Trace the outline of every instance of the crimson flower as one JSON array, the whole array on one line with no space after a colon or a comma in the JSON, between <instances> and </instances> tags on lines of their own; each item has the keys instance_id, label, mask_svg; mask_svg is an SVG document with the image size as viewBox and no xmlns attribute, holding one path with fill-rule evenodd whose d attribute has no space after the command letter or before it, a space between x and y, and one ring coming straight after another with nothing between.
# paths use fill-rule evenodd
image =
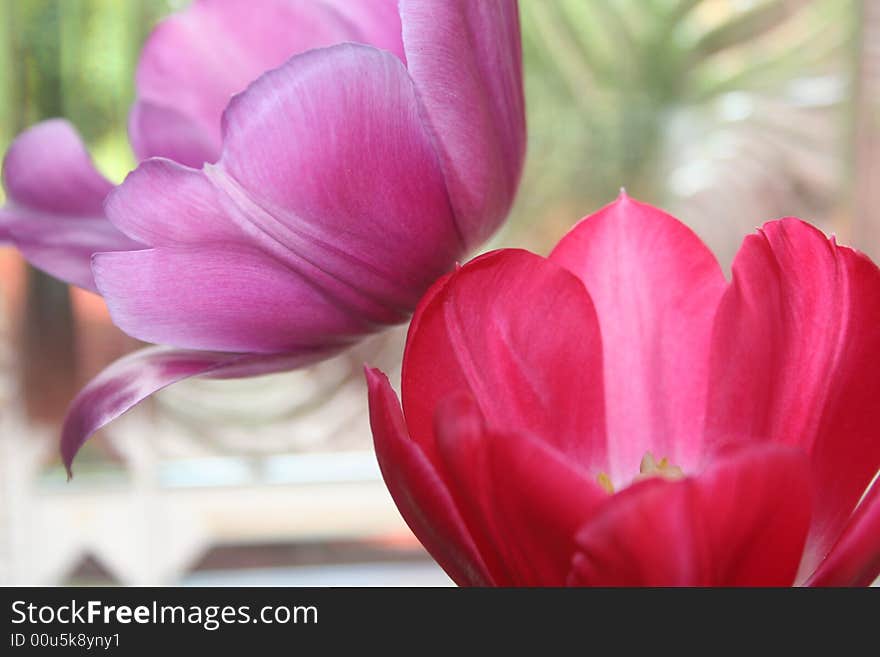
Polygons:
<instances>
[{"instance_id":1,"label":"crimson flower","mask_svg":"<svg viewBox=\"0 0 880 657\"><path fill-rule=\"evenodd\" d=\"M242 377L295 368L328 357L376 330L405 320L429 285L493 232L506 216L518 184L524 154L525 130L519 25L516 0L486 1L394 0L270 0L256 8L243 0L204 0L160 25L147 43L137 72L138 96L130 121L131 143L145 161L115 189L95 171L70 125L56 121L39 125L16 140L5 160L4 179L11 200L0 226L32 262L104 296L115 325L138 339L167 346L148 348L109 366L75 398L62 431L61 452L67 466L89 435L160 388L190 376Z\"/></svg>"},{"instance_id":2,"label":"crimson flower","mask_svg":"<svg viewBox=\"0 0 880 657\"><path fill-rule=\"evenodd\" d=\"M402 409L385 375L368 369L371 421L380 468L398 508L419 539L457 584L479 585L868 585L880 574L880 484L874 483L880 460L880 272L869 259L794 217L771 222L744 240L727 283L715 258L691 231L669 215L625 196L571 229L548 258L513 249L487 253L438 281L420 302L409 331L402 372Z\"/></svg>"}]
</instances>

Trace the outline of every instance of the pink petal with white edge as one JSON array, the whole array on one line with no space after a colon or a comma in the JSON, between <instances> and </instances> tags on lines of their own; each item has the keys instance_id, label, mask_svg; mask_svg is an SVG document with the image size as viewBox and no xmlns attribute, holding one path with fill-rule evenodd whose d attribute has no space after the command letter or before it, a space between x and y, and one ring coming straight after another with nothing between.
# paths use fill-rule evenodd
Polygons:
<instances>
[{"instance_id":1,"label":"pink petal with white edge","mask_svg":"<svg viewBox=\"0 0 880 657\"><path fill-rule=\"evenodd\" d=\"M798 446L810 455L816 485L814 518L800 579L809 576L836 541L866 488L880 467L880 369L876 365L880 356L880 270L865 256L827 239L819 230L795 218L767 223L758 234L747 237L734 263L732 283L719 308L713 341L706 436L714 445L736 440L771 441Z\"/></svg>"},{"instance_id":2,"label":"pink petal with white edge","mask_svg":"<svg viewBox=\"0 0 880 657\"><path fill-rule=\"evenodd\" d=\"M708 355L713 316L725 287L725 278L714 256L690 229L668 214L622 195L617 201L577 224L559 243L549 258L580 277L593 301L601 328L611 480L619 487L629 482L638 469L642 457L648 450L690 471L697 467L702 450L702 435L708 375Z\"/></svg>"},{"instance_id":3,"label":"pink petal with white edge","mask_svg":"<svg viewBox=\"0 0 880 657\"><path fill-rule=\"evenodd\" d=\"M0 211L0 228L31 264L60 279L90 290L96 290L90 267L91 256L96 252L139 249L142 245L121 233L104 216L102 204L112 185L95 168L78 134L67 121L54 119L33 126L15 139L7 152L3 166L3 181L8 197L7 205Z\"/></svg>"},{"instance_id":4,"label":"pink petal with white edge","mask_svg":"<svg viewBox=\"0 0 880 657\"><path fill-rule=\"evenodd\" d=\"M307 52L261 78L233 101L224 115L224 153L217 167L206 167L206 174L233 200L257 243L283 261L287 250L319 266L322 270L391 309L407 313L435 279L449 269L462 250L443 179L431 141L421 122L417 94L401 62L386 52L366 46L348 44Z\"/></svg>"},{"instance_id":5,"label":"pink petal with white edge","mask_svg":"<svg viewBox=\"0 0 880 657\"><path fill-rule=\"evenodd\" d=\"M246 241L246 234L229 216L223 205L223 195L200 170L192 169L167 159L153 158L142 163L126 177L125 181L108 195L105 205L107 216L119 229L134 239L152 246L210 245L220 243L234 243Z\"/></svg>"},{"instance_id":6,"label":"pink petal with white edge","mask_svg":"<svg viewBox=\"0 0 880 657\"><path fill-rule=\"evenodd\" d=\"M464 0L401 0L400 7L407 66L415 82L438 148L460 229L469 249L481 243L496 229L507 215L517 187L524 159L526 137L518 6L514 0L490 0L475 2Z\"/></svg>"},{"instance_id":7,"label":"pink petal with white edge","mask_svg":"<svg viewBox=\"0 0 880 657\"><path fill-rule=\"evenodd\" d=\"M127 333L141 340L183 348L221 351L271 353L341 347L374 328L361 316L351 311L305 277L257 249L245 245L223 244L218 246L162 247L142 251L98 254L93 261L93 269L98 288L106 301L114 323Z\"/></svg>"},{"instance_id":8,"label":"pink petal with white edge","mask_svg":"<svg viewBox=\"0 0 880 657\"><path fill-rule=\"evenodd\" d=\"M335 344L403 320L426 288L453 263L461 248L439 166L418 114L418 100L401 63L390 54L365 46L344 45L305 53L261 78L231 104L225 116L226 146L221 162L196 171L161 159L146 162L112 194L106 207L111 220L127 233L175 252L145 255L120 254L96 262L96 272L117 324L138 338L182 347L220 350L279 351L323 341ZM238 318L226 301L244 299L257 274L251 262L260 255L279 280L261 280L253 302L242 301L255 317ZM166 308L156 289L177 295L204 311L204 321L195 322L184 306L172 304ZM241 262L226 264L222 259L236 247L246 252ZM163 274L158 261L163 260L174 272ZM187 273L187 257L200 263ZM273 289L286 296L273 301Z\"/></svg>"},{"instance_id":9,"label":"pink petal with white edge","mask_svg":"<svg viewBox=\"0 0 880 657\"><path fill-rule=\"evenodd\" d=\"M698 476L674 482L658 479L640 482L616 495L594 518L587 522L577 536L578 547L568 581L569 585L610 586L790 586L794 581L810 522L811 486L808 461L800 451L773 445L739 450L721 458Z\"/></svg>"},{"instance_id":10,"label":"pink petal with white edge","mask_svg":"<svg viewBox=\"0 0 880 657\"><path fill-rule=\"evenodd\" d=\"M138 97L130 123L132 142L139 157L162 156L173 158L192 166L215 161L221 152L221 115L229 100L264 72L278 66L297 53L346 41L363 41L400 52L400 22L390 0L354 0L344 3L313 1L261 0L258 12L250 0L198 0L185 10L161 22L150 36L141 54L136 79ZM177 114L170 127L161 120L170 117L172 112ZM371 19L365 23L359 23L362 14Z\"/></svg>"},{"instance_id":11,"label":"pink petal with white edge","mask_svg":"<svg viewBox=\"0 0 880 657\"><path fill-rule=\"evenodd\" d=\"M150 347L128 355L110 365L87 384L70 405L63 426L60 447L62 458L70 477L72 462L77 452L92 434L154 393L172 384L191 377L203 375L215 378L233 378L266 374L305 365L327 357L326 353L304 353L293 355L266 355L236 354L178 350L164 347Z\"/></svg>"}]
</instances>

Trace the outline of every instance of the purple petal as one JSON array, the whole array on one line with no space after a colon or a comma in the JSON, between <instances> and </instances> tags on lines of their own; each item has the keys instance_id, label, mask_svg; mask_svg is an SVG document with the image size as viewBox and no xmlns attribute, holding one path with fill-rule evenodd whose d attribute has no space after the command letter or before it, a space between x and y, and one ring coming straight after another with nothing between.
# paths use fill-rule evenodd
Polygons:
<instances>
[{"instance_id":1,"label":"purple petal","mask_svg":"<svg viewBox=\"0 0 880 657\"><path fill-rule=\"evenodd\" d=\"M121 253L95 258L94 272L117 325L140 339L188 348L267 353L305 347L337 346L384 325L401 322L433 280L449 268L462 251L436 155L419 117L415 90L399 59L374 48L349 44L308 52L267 74L232 102L225 116L226 147L221 162L197 172L165 160L146 161L108 198L108 217L126 233L160 248L144 253Z\"/></svg>"},{"instance_id":2,"label":"purple petal","mask_svg":"<svg viewBox=\"0 0 880 657\"><path fill-rule=\"evenodd\" d=\"M351 29L351 36L346 41L370 45L390 52L405 62L405 56L403 47L401 22L398 9L398 0L323 0L330 11L338 13Z\"/></svg>"},{"instance_id":3,"label":"purple petal","mask_svg":"<svg viewBox=\"0 0 880 657\"><path fill-rule=\"evenodd\" d=\"M79 136L69 122L61 119L51 119L35 125L20 134L9 147L3 164L3 183L9 197L16 204L36 210L67 215L102 215L102 201L113 185L96 170Z\"/></svg>"},{"instance_id":4,"label":"purple petal","mask_svg":"<svg viewBox=\"0 0 880 657\"><path fill-rule=\"evenodd\" d=\"M91 256L97 252L139 249L142 245L121 234L104 216L102 204L112 185L95 168L79 136L68 122L56 119L35 125L18 136L7 151L3 168L3 180L9 199L8 203L0 212L0 225L8 240L14 243L30 263L56 277L89 290L96 290L90 267Z\"/></svg>"},{"instance_id":5,"label":"purple petal","mask_svg":"<svg viewBox=\"0 0 880 657\"><path fill-rule=\"evenodd\" d=\"M401 62L390 54L367 46L345 44L302 54L275 71L269 72L233 100L224 116L224 153L218 168L208 171L259 231L254 236L281 259L290 250L386 306L405 312L412 308L433 280L446 271L463 251L433 145L420 119L416 92Z\"/></svg>"},{"instance_id":6,"label":"purple petal","mask_svg":"<svg viewBox=\"0 0 880 657\"><path fill-rule=\"evenodd\" d=\"M401 0L400 7L407 66L416 84L441 154L441 160L459 225L469 247L477 245L490 235L506 216L516 191L524 159L525 141L525 122L518 6L515 0Z\"/></svg>"},{"instance_id":7,"label":"purple petal","mask_svg":"<svg viewBox=\"0 0 880 657\"><path fill-rule=\"evenodd\" d=\"M10 240L30 264L61 280L91 291L97 291L90 264L92 255L97 252L139 249L143 246L123 236L105 217L69 217L39 213L16 207L0 209L0 223L6 224Z\"/></svg>"},{"instance_id":8,"label":"purple petal","mask_svg":"<svg viewBox=\"0 0 880 657\"><path fill-rule=\"evenodd\" d=\"M140 159L158 155L172 158L193 166L216 159L220 155L221 142L220 117L232 95L241 91L264 71L277 67L296 53L345 41L361 41L400 52L400 23L392 1L361 0L353 2L292 2L288 0L261 0L258 11L250 0L202 0L161 22L151 35L143 50L137 72L138 97L130 124L132 143ZM162 122L169 116L174 117L170 125Z\"/></svg>"},{"instance_id":9,"label":"purple petal","mask_svg":"<svg viewBox=\"0 0 880 657\"><path fill-rule=\"evenodd\" d=\"M129 118L129 135L133 151L143 157L158 155L188 166L199 167L206 161L215 161L219 155L220 148L215 131L203 122L186 116L173 108L160 105L139 99L133 106Z\"/></svg>"},{"instance_id":10,"label":"purple petal","mask_svg":"<svg viewBox=\"0 0 880 657\"><path fill-rule=\"evenodd\" d=\"M352 312L302 274L253 247L233 244L220 244L215 246L183 247L162 247L133 252L97 254L93 261L93 270L98 287L106 301L114 323L127 333L141 340L184 348L222 351L270 353L339 346L349 343L374 328L358 313Z\"/></svg>"},{"instance_id":11,"label":"purple petal","mask_svg":"<svg viewBox=\"0 0 880 657\"><path fill-rule=\"evenodd\" d=\"M105 204L106 213L119 229L138 241L154 246L195 245L222 242L243 242L246 235L229 217L222 205L223 196L202 172L162 158L153 158L144 162L128 175L124 183L110 193Z\"/></svg>"},{"instance_id":12,"label":"purple petal","mask_svg":"<svg viewBox=\"0 0 880 657\"><path fill-rule=\"evenodd\" d=\"M297 354L281 354L263 355L218 353L176 350L164 347L150 347L128 355L110 365L91 381L76 397L69 408L63 426L60 447L62 458L70 477L72 462L77 452L92 434L154 393L176 382L199 375L215 378L233 378L270 373L300 367L328 356L326 352L304 352Z\"/></svg>"}]
</instances>

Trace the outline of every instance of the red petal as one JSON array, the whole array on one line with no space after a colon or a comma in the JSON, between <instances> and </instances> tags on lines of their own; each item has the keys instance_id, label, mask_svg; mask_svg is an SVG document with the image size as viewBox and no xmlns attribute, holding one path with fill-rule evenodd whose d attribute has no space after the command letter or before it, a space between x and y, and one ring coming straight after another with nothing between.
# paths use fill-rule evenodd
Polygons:
<instances>
[{"instance_id":1,"label":"red petal","mask_svg":"<svg viewBox=\"0 0 880 657\"><path fill-rule=\"evenodd\" d=\"M792 585L799 564L810 519L810 471L802 454L795 450L772 446L743 450L716 463L699 476L675 482L653 479L635 485L619 494L582 529L577 538L580 550L575 555L569 581L572 585L614 586L693 586Z\"/></svg>"},{"instance_id":2,"label":"red petal","mask_svg":"<svg viewBox=\"0 0 880 657\"><path fill-rule=\"evenodd\" d=\"M855 512L842 533L840 538L808 582L812 586L868 586L880 576L880 482L876 481Z\"/></svg>"},{"instance_id":3,"label":"red petal","mask_svg":"<svg viewBox=\"0 0 880 657\"><path fill-rule=\"evenodd\" d=\"M648 205L631 200L623 194L616 202L580 222L560 242L549 258L573 271L584 283L594 303L600 323L604 355L607 426L612 479L618 486L631 480L646 450L665 457L687 470L695 466L700 453L712 318L726 282L714 256L691 230L672 217Z\"/></svg>"},{"instance_id":4,"label":"red petal","mask_svg":"<svg viewBox=\"0 0 880 657\"><path fill-rule=\"evenodd\" d=\"M378 461L386 484L405 521L425 547L456 583L463 585L486 585L493 582L445 485L419 446L407 434L399 403L385 375L378 370L367 368L365 372L369 388L370 418Z\"/></svg>"},{"instance_id":5,"label":"red petal","mask_svg":"<svg viewBox=\"0 0 880 657\"><path fill-rule=\"evenodd\" d=\"M570 565L576 530L610 497L582 470L545 442L520 434L503 435L486 431L478 410L472 398L464 394L450 398L438 409L437 420L438 447L452 493L496 583L510 585L563 585Z\"/></svg>"},{"instance_id":6,"label":"red petal","mask_svg":"<svg viewBox=\"0 0 880 657\"><path fill-rule=\"evenodd\" d=\"M600 338L593 306L579 281L567 271L534 254L516 250L503 250L479 257L436 285L421 302L410 327L403 367L403 404L410 433L423 447L429 457L434 458L433 420L438 402L457 392L468 392L475 399L490 428L501 433L527 433L546 440L590 471L605 469L605 440Z\"/></svg>"},{"instance_id":7,"label":"red petal","mask_svg":"<svg viewBox=\"0 0 880 657\"><path fill-rule=\"evenodd\" d=\"M734 440L772 440L801 447L810 455L817 488L816 508L802 574L808 576L838 538L853 509L880 466L880 406L877 402L880 380L880 271L864 256L828 240L820 231L794 218L767 223L759 234L747 237L733 265L733 280L720 305L713 338L712 369L706 439L716 444Z\"/></svg>"}]
</instances>

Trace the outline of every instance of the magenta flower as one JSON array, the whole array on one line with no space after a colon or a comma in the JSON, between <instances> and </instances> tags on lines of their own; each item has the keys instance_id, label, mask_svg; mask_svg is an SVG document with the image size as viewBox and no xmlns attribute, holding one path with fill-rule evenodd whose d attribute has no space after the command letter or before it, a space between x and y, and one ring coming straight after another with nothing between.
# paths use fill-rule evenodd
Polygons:
<instances>
[{"instance_id":1,"label":"magenta flower","mask_svg":"<svg viewBox=\"0 0 880 657\"><path fill-rule=\"evenodd\" d=\"M196 0L187 10L171 16L159 24L144 46L136 75L137 99L131 113L129 123L132 146L140 159L156 156L167 157L187 166L198 167L205 162L214 162L220 157L222 145L221 117L232 95L243 90L267 70L278 67L294 54L346 42L368 44L403 58L400 20L396 0L263 0L256 7L251 0Z\"/></svg>"},{"instance_id":2,"label":"magenta flower","mask_svg":"<svg viewBox=\"0 0 880 657\"><path fill-rule=\"evenodd\" d=\"M809 225L792 218L771 222L743 242L728 283L714 257L691 231L667 214L624 197L571 229L548 258L509 248L481 256L437 282L420 302L410 326L402 370L403 412L386 376L368 369L372 429L382 474L401 513L419 539L458 584L495 585L869 585L880 573L880 483L872 482L880 467L880 270L864 255L840 246Z\"/></svg>"},{"instance_id":3,"label":"magenta flower","mask_svg":"<svg viewBox=\"0 0 880 657\"><path fill-rule=\"evenodd\" d=\"M62 436L62 454L67 465L90 434L156 390L188 376L237 377L287 369L328 357L378 328L404 320L430 284L496 229L509 210L521 171L525 141L519 28L516 2L401 1L399 15L370 13L384 5L334 2L310 19L338 31L350 23L361 27L349 39L373 35L380 47L349 43L308 50L263 75L229 103L216 130L209 121L223 99L211 74L234 66L235 58L206 50L211 40L188 39L191 21L217 20L217 30L248 24L241 42L245 51L284 33L275 14L269 14L270 27L261 36L237 3L207 3L159 28L146 49L139 75L140 96L132 118L132 141L143 154L166 152L189 164L217 160L198 169L162 157L146 160L104 202L107 217L123 236L143 248L98 253L91 264L96 287L106 300L114 322L132 336L169 347L147 349L115 363L87 386L71 406ZM349 20L333 23L334 7L354 12ZM191 49L185 57L171 54L179 41Z\"/></svg>"},{"instance_id":4,"label":"magenta flower","mask_svg":"<svg viewBox=\"0 0 880 657\"><path fill-rule=\"evenodd\" d=\"M7 204L0 209L0 244L12 243L31 264L60 279L86 289L96 291L91 269L91 256L96 252L144 248L140 244L124 235L105 218L102 204L114 185L95 169L79 136L66 120L52 119L29 128L15 139L6 154L3 164L3 183L7 196Z\"/></svg>"},{"instance_id":5,"label":"magenta flower","mask_svg":"<svg viewBox=\"0 0 880 657\"><path fill-rule=\"evenodd\" d=\"M133 148L139 160L158 155L194 167L219 159L221 147L221 115L232 95L243 90L262 73L283 63L293 54L346 41L370 44L402 56L401 26L395 0L318 0L309 3L292 0L264 0L256 12L248 0L197 0L189 8L162 21L151 34L141 54L137 72L137 100L131 112L129 131ZM143 248L106 220L102 205L113 185L95 169L76 130L66 120L54 119L30 127L12 143L4 161L3 182L10 202L0 212L0 240L12 242L30 263L67 282L96 292L90 260L93 253Z\"/></svg>"}]
</instances>

